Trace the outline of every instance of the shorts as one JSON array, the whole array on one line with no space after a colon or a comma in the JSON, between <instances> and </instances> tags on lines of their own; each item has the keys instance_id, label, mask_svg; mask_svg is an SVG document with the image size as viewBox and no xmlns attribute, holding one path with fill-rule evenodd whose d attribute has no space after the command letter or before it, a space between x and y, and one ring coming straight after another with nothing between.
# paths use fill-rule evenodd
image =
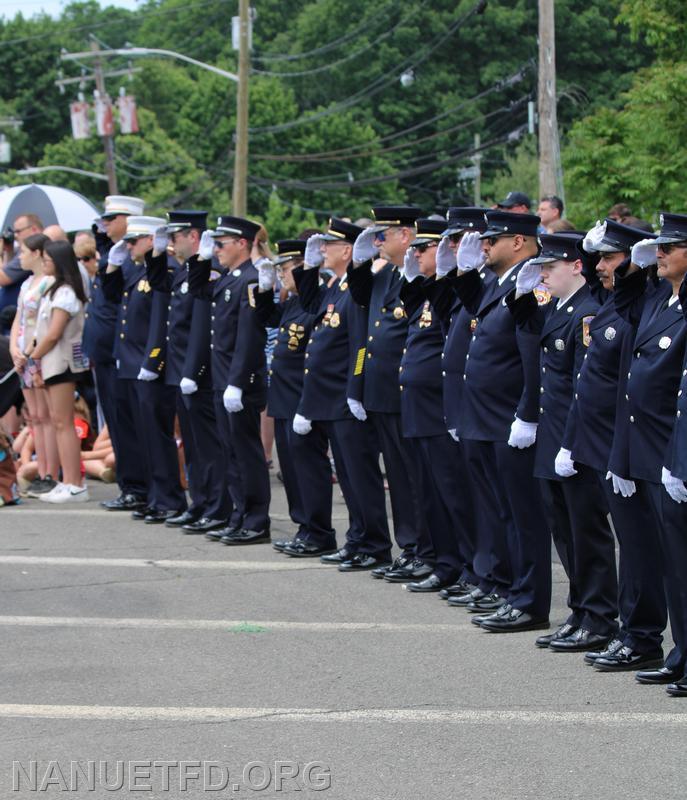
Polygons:
<instances>
[{"instance_id":1,"label":"shorts","mask_svg":"<svg viewBox=\"0 0 687 800\"><path fill-rule=\"evenodd\" d=\"M44 380L45 385L48 386L64 383L73 382L77 383L84 379L88 371L76 372L72 372L69 368L67 370Z\"/></svg>"}]
</instances>

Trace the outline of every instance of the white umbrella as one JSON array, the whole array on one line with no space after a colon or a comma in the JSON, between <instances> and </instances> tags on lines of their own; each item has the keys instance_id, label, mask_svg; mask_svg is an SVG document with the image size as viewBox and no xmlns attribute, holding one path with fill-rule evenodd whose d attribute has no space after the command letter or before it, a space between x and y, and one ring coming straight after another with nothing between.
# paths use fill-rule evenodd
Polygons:
<instances>
[{"instance_id":1,"label":"white umbrella","mask_svg":"<svg viewBox=\"0 0 687 800\"><path fill-rule=\"evenodd\" d=\"M18 216L28 213L36 214L45 225L57 224L67 232L90 229L94 219L101 214L92 203L79 193L68 189L49 185L29 184L20 186L6 188L0 192L0 230L4 230L13 223Z\"/></svg>"}]
</instances>

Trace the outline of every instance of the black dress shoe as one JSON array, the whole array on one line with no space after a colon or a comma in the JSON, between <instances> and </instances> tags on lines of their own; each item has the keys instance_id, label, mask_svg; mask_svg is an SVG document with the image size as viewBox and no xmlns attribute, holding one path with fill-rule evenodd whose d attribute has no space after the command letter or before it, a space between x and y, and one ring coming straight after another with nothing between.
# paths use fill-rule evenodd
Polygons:
<instances>
[{"instance_id":1,"label":"black dress shoe","mask_svg":"<svg viewBox=\"0 0 687 800\"><path fill-rule=\"evenodd\" d=\"M282 552L286 546L293 544L298 541L299 541L297 536L292 539L281 539L272 541L272 547L279 552Z\"/></svg>"},{"instance_id":2,"label":"black dress shoe","mask_svg":"<svg viewBox=\"0 0 687 800\"><path fill-rule=\"evenodd\" d=\"M391 572L401 569L414 561L414 555L411 553L406 553L404 552L397 557L391 564L382 566L374 569L370 573L373 578L378 579L382 579Z\"/></svg>"},{"instance_id":3,"label":"black dress shoe","mask_svg":"<svg viewBox=\"0 0 687 800\"><path fill-rule=\"evenodd\" d=\"M467 594L449 597L447 601L449 605L466 608L468 604L474 600L483 598L487 595L480 588L476 588Z\"/></svg>"},{"instance_id":4,"label":"black dress shoe","mask_svg":"<svg viewBox=\"0 0 687 800\"><path fill-rule=\"evenodd\" d=\"M623 647L623 642L618 639L613 639L608 645L605 650L600 650L587 652L584 657L585 663L592 665L599 658L604 658L615 654L619 649Z\"/></svg>"},{"instance_id":5,"label":"black dress shoe","mask_svg":"<svg viewBox=\"0 0 687 800\"><path fill-rule=\"evenodd\" d=\"M662 650L657 650L647 653L640 653L627 646L623 646L613 654L606 657L598 658L595 660L593 665L595 669L606 672L629 671L639 670L643 668L647 669L662 666L664 659Z\"/></svg>"},{"instance_id":6,"label":"black dress shoe","mask_svg":"<svg viewBox=\"0 0 687 800\"><path fill-rule=\"evenodd\" d=\"M549 648L556 652L578 652L582 651L587 652L595 648L602 648L607 646L613 637L608 634L600 634L594 633L584 628L580 628L567 637L556 639L550 643Z\"/></svg>"},{"instance_id":7,"label":"black dress shoe","mask_svg":"<svg viewBox=\"0 0 687 800\"><path fill-rule=\"evenodd\" d=\"M499 595L495 592L485 595L481 598L469 601L465 607L472 613L479 612L489 611L500 608L505 602L504 598Z\"/></svg>"},{"instance_id":8,"label":"black dress shoe","mask_svg":"<svg viewBox=\"0 0 687 800\"><path fill-rule=\"evenodd\" d=\"M420 581L432 574L432 567L419 559L415 558L408 564L395 570L389 570L384 576L385 581L393 583L400 583L408 581Z\"/></svg>"},{"instance_id":9,"label":"black dress shoe","mask_svg":"<svg viewBox=\"0 0 687 800\"><path fill-rule=\"evenodd\" d=\"M557 630L550 634L543 635L537 638L535 642L535 645L540 648L548 648L551 642L559 640L568 637L578 629L569 623L566 622L560 626Z\"/></svg>"},{"instance_id":10,"label":"black dress shoe","mask_svg":"<svg viewBox=\"0 0 687 800\"><path fill-rule=\"evenodd\" d=\"M336 552L336 547L325 547L309 544L306 541L298 540L287 545L282 551L285 555L292 557L303 558L318 557Z\"/></svg>"},{"instance_id":11,"label":"black dress shoe","mask_svg":"<svg viewBox=\"0 0 687 800\"><path fill-rule=\"evenodd\" d=\"M654 685L671 683L675 682L679 682L683 675L683 670L674 671L664 666L657 669L639 671L635 676L636 681L642 684Z\"/></svg>"},{"instance_id":12,"label":"black dress shoe","mask_svg":"<svg viewBox=\"0 0 687 800\"><path fill-rule=\"evenodd\" d=\"M132 512L131 517L132 519L140 521L144 520L148 515L156 513L157 510L153 507L149 506L145 506L144 508L140 508Z\"/></svg>"},{"instance_id":13,"label":"black dress shoe","mask_svg":"<svg viewBox=\"0 0 687 800\"><path fill-rule=\"evenodd\" d=\"M248 545L264 543L271 543L270 530L266 529L260 531L256 531L243 528L241 529L235 529L233 533L223 536L220 541L226 545Z\"/></svg>"},{"instance_id":14,"label":"black dress shoe","mask_svg":"<svg viewBox=\"0 0 687 800\"><path fill-rule=\"evenodd\" d=\"M185 534L195 534L206 533L224 528L226 524L224 520L213 519L206 517L201 517L201 518L188 524L183 525L182 529Z\"/></svg>"},{"instance_id":15,"label":"black dress shoe","mask_svg":"<svg viewBox=\"0 0 687 800\"><path fill-rule=\"evenodd\" d=\"M200 514L194 511L186 510L179 514L166 520L165 525L167 527L181 527L195 522L200 518Z\"/></svg>"},{"instance_id":16,"label":"black dress shoe","mask_svg":"<svg viewBox=\"0 0 687 800\"><path fill-rule=\"evenodd\" d=\"M438 591L446 586L450 582L439 578L436 574L432 573L428 577L421 581L407 584L406 589L411 592L420 593L438 592Z\"/></svg>"},{"instance_id":17,"label":"black dress shoe","mask_svg":"<svg viewBox=\"0 0 687 800\"><path fill-rule=\"evenodd\" d=\"M341 572L354 572L370 570L389 563L388 559L381 559L367 554L361 553L354 555L349 559L341 563L337 569Z\"/></svg>"},{"instance_id":18,"label":"black dress shoe","mask_svg":"<svg viewBox=\"0 0 687 800\"><path fill-rule=\"evenodd\" d=\"M129 493L122 493L117 498L110 500L101 502L101 506L107 510L112 511L131 511L143 508L145 507L145 499Z\"/></svg>"},{"instance_id":19,"label":"black dress shoe","mask_svg":"<svg viewBox=\"0 0 687 800\"><path fill-rule=\"evenodd\" d=\"M471 624L481 627L481 622L488 620L500 620L508 616L513 609L509 603L504 602L496 611L490 614L474 615L470 620Z\"/></svg>"},{"instance_id":20,"label":"black dress shoe","mask_svg":"<svg viewBox=\"0 0 687 800\"><path fill-rule=\"evenodd\" d=\"M179 516L182 512L178 510L155 510L145 516L143 520L146 524L160 524L164 523L169 519Z\"/></svg>"},{"instance_id":21,"label":"black dress shoe","mask_svg":"<svg viewBox=\"0 0 687 800\"><path fill-rule=\"evenodd\" d=\"M512 608L508 613L497 619L488 618L481 622L481 628L493 633L501 633L516 632L543 629L548 628L550 624L548 618L540 618L518 609Z\"/></svg>"},{"instance_id":22,"label":"black dress shoe","mask_svg":"<svg viewBox=\"0 0 687 800\"><path fill-rule=\"evenodd\" d=\"M670 696L677 697L687 697L687 680L683 679L682 681L668 684L666 687L666 691Z\"/></svg>"},{"instance_id":23,"label":"black dress shoe","mask_svg":"<svg viewBox=\"0 0 687 800\"><path fill-rule=\"evenodd\" d=\"M205 535L206 538L211 541L221 541L223 537L224 537L233 533L240 529L234 527L230 525L225 524L224 527L211 531L207 532Z\"/></svg>"},{"instance_id":24,"label":"black dress shoe","mask_svg":"<svg viewBox=\"0 0 687 800\"><path fill-rule=\"evenodd\" d=\"M354 551L347 545L345 545L335 552L329 555L324 555L320 557L320 561L326 564L339 565L349 560L354 556Z\"/></svg>"},{"instance_id":25,"label":"black dress shoe","mask_svg":"<svg viewBox=\"0 0 687 800\"><path fill-rule=\"evenodd\" d=\"M465 581L460 580L453 584L440 590L439 595L443 600L453 596L460 596L468 594L476 588L475 586Z\"/></svg>"}]
</instances>

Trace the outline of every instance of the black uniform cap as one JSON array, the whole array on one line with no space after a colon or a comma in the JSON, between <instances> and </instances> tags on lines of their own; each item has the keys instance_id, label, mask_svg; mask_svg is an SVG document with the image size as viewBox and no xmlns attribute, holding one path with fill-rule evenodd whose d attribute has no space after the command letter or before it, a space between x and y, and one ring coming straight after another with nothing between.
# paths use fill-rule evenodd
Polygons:
<instances>
[{"instance_id":1,"label":"black uniform cap","mask_svg":"<svg viewBox=\"0 0 687 800\"><path fill-rule=\"evenodd\" d=\"M254 240L261 226L257 223L246 219L232 216L220 216L217 221L217 226L212 235L216 238L224 236L234 236L252 241Z\"/></svg>"},{"instance_id":2,"label":"black uniform cap","mask_svg":"<svg viewBox=\"0 0 687 800\"><path fill-rule=\"evenodd\" d=\"M442 235L447 236L447 235L477 231L481 233L485 231L487 226L486 217L486 209L478 207L449 207L447 214L447 225Z\"/></svg>"},{"instance_id":3,"label":"black uniform cap","mask_svg":"<svg viewBox=\"0 0 687 800\"><path fill-rule=\"evenodd\" d=\"M285 240L276 241L277 257L274 261L275 265L279 265L295 258L303 258L307 242L304 240Z\"/></svg>"},{"instance_id":4,"label":"black uniform cap","mask_svg":"<svg viewBox=\"0 0 687 800\"><path fill-rule=\"evenodd\" d=\"M176 211L171 211L167 213L167 217L168 223L166 227L166 232L170 234L189 229L196 229L202 232L207 229L207 211L187 210L180 210Z\"/></svg>"},{"instance_id":5,"label":"black uniform cap","mask_svg":"<svg viewBox=\"0 0 687 800\"><path fill-rule=\"evenodd\" d=\"M445 226L445 221L426 218L416 220L417 229L416 238L410 243L410 247L415 247L433 242L438 243L442 237Z\"/></svg>"},{"instance_id":6,"label":"black uniform cap","mask_svg":"<svg viewBox=\"0 0 687 800\"><path fill-rule=\"evenodd\" d=\"M687 215L675 214L665 212L660 213L660 222L661 230L656 242L658 244L667 244L687 241Z\"/></svg>"},{"instance_id":7,"label":"black uniform cap","mask_svg":"<svg viewBox=\"0 0 687 800\"><path fill-rule=\"evenodd\" d=\"M634 244L644 239L651 238L656 238L655 234L651 234L646 231L623 224L609 218L605 220L606 227L605 232L600 244L595 248L599 252L630 252Z\"/></svg>"},{"instance_id":8,"label":"black uniform cap","mask_svg":"<svg viewBox=\"0 0 687 800\"><path fill-rule=\"evenodd\" d=\"M378 206L372 208L374 223L372 229L377 232L381 231L394 226L414 227L416 221L421 215L421 210L417 208L408 206Z\"/></svg>"},{"instance_id":9,"label":"black uniform cap","mask_svg":"<svg viewBox=\"0 0 687 800\"><path fill-rule=\"evenodd\" d=\"M486 212L487 224L487 228L482 234L480 238L485 239L494 236L512 235L516 234L527 236L536 237L538 233L538 227L541 221L539 216L530 214L523 214L497 210L489 210Z\"/></svg>"},{"instance_id":10,"label":"black uniform cap","mask_svg":"<svg viewBox=\"0 0 687 800\"><path fill-rule=\"evenodd\" d=\"M363 228L335 217L329 219L328 229L324 235L324 242L331 242L344 241L353 244L363 230Z\"/></svg>"},{"instance_id":11,"label":"black uniform cap","mask_svg":"<svg viewBox=\"0 0 687 800\"><path fill-rule=\"evenodd\" d=\"M566 233L548 234L543 234L539 237L541 248L540 254L529 263L542 264L546 264L558 261L574 261L579 259L580 255L577 248L577 243L584 237L577 233L567 232Z\"/></svg>"}]
</instances>

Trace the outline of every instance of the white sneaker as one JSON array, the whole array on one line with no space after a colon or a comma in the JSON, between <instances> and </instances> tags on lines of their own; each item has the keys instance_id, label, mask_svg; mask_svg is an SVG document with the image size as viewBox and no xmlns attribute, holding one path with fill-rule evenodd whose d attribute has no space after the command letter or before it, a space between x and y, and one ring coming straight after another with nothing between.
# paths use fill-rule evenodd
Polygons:
<instances>
[{"instance_id":1,"label":"white sneaker","mask_svg":"<svg viewBox=\"0 0 687 800\"><path fill-rule=\"evenodd\" d=\"M39 495L38 499L44 502L62 502L57 499L63 495L65 491L68 491L68 485L58 482L56 486L53 489L46 493Z\"/></svg>"},{"instance_id":2,"label":"white sneaker","mask_svg":"<svg viewBox=\"0 0 687 800\"><path fill-rule=\"evenodd\" d=\"M76 502L85 502L89 500L88 488L85 486L67 485L65 491L56 498L53 502L59 503Z\"/></svg>"}]
</instances>

